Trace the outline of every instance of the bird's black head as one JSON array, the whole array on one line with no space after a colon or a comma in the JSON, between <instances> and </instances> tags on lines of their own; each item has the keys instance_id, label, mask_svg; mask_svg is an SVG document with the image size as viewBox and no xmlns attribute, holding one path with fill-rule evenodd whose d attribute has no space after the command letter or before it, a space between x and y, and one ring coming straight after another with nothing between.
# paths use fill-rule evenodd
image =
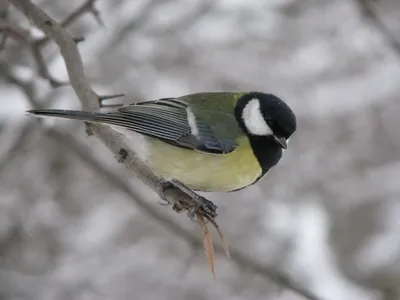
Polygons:
<instances>
[{"instance_id":1,"label":"bird's black head","mask_svg":"<svg viewBox=\"0 0 400 300\"><path fill-rule=\"evenodd\" d=\"M278 163L282 155L283 149L286 149L288 140L295 131L297 126L296 122L296 118L293 112L286 103L279 98L271 94L267 94L259 92L251 92L245 94L239 98L235 108L235 116L238 123L249 139L253 152L257 159L262 169L262 173L257 180L267 173L269 169Z\"/></svg>"},{"instance_id":2,"label":"bird's black head","mask_svg":"<svg viewBox=\"0 0 400 300\"><path fill-rule=\"evenodd\" d=\"M235 108L235 116L241 127L251 140L258 139L265 139L271 141L273 141L283 149L287 149L287 141L295 131L297 126L295 114L285 102L276 96L259 92L249 92L239 98Z\"/></svg>"}]
</instances>

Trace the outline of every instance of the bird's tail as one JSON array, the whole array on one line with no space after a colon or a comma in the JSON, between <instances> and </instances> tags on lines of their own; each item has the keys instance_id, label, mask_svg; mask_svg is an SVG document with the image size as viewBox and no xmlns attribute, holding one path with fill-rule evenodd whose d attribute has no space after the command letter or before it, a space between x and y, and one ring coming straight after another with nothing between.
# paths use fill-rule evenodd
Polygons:
<instances>
[{"instance_id":1,"label":"bird's tail","mask_svg":"<svg viewBox=\"0 0 400 300\"><path fill-rule=\"evenodd\" d=\"M153 123L154 120L157 120L154 116L141 113L133 110L128 112L124 112L118 111L105 113L99 112L93 112L70 110L48 109L42 109L38 110L34 110L26 111L30 114L37 117L56 117L68 119L72 119L95 123L101 123L124 128L149 136L161 136L157 131L158 130ZM164 131L160 130L164 135Z\"/></svg>"},{"instance_id":2,"label":"bird's tail","mask_svg":"<svg viewBox=\"0 0 400 300\"><path fill-rule=\"evenodd\" d=\"M48 109L42 109L38 110L30 110L26 112L34 116L41 117L56 117L69 119L73 119L91 122L96 122L98 117L100 117L104 115L103 113L95 112L78 111L74 110L68 110Z\"/></svg>"}]
</instances>

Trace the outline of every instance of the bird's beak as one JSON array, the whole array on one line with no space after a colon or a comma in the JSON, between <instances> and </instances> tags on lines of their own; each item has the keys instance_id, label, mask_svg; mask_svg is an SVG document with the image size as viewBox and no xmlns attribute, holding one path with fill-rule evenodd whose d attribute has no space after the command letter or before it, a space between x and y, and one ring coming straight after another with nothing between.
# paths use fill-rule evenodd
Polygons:
<instances>
[{"instance_id":1,"label":"bird's beak","mask_svg":"<svg viewBox=\"0 0 400 300\"><path fill-rule=\"evenodd\" d=\"M274 136L275 141L284 149L287 149L287 140L283 137L278 137Z\"/></svg>"}]
</instances>

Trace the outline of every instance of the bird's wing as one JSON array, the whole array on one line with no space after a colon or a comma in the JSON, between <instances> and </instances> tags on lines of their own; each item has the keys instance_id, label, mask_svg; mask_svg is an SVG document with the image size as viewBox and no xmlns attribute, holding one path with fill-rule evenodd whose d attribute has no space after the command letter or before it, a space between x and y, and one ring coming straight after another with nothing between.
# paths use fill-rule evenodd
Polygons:
<instances>
[{"instance_id":1,"label":"bird's wing","mask_svg":"<svg viewBox=\"0 0 400 300\"><path fill-rule=\"evenodd\" d=\"M221 111L207 110L196 110L196 112L189 107L187 102L182 99L176 98L164 98L154 101L141 102L122 107L115 112L100 115L96 117L97 121L120 126L151 137L157 138L172 145L204 152L217 154L228 153L232 151L236 148L236 138L235 134L231 135L225 133L229 127L238 126L233 115Z\"/></svg>"}]
</instances>

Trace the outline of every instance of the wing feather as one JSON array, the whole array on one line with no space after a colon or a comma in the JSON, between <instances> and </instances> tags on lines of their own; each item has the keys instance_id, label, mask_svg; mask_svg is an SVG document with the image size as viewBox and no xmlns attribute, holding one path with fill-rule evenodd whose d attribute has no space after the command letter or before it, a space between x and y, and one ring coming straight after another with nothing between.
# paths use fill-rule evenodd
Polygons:
<instances>
[{"instance_id":1,"label":"wing feather","mask_svg":"<svg viewBox=\"0 0 400 300\"><path fill-rule=\"evenodd\" d=\"M236 141L228 139L220 140L217 136L208 122L196 117L195 122L197 130L194 134L189 122L187 110L188 104L184 99L172 98L165 98L154 101L141 102L121 107L117 111L105 114L100 114L95 117L97 121L124 127L133 131L152 137L160 139L175 146L213 153L226 153L232 151L236 146Z\"/></svg>"}]
</instances>

